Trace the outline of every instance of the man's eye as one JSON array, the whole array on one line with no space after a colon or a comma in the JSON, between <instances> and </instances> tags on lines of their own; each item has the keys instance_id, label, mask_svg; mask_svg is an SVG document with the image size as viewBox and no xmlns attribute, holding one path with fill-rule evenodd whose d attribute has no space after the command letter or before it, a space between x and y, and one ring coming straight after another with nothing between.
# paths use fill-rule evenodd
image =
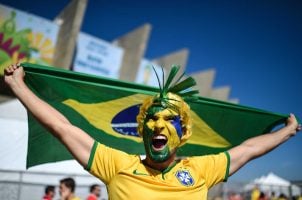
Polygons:
<instances>
[{"instance_id":1,"label":"man's eye","mask_svg":"<svg viewBox=\"0 0 302 200\"><path fill-rule=\"evenodd\" d=\"M149 119L153 120L157 120L158 118L156 116L152 115L147 115L147 119L151 120Z\"/></svg>"},{"instance_id":2,"label":"man's eye","mask_svg":"<svg viewBox=\"0 0 302 200\"><path fill-rule=\"evenodd\" d=\"M174 121L176 117L174 116L169 116L169 118L168 116L166 120L170 121Z\"/></svg>"}]
</instances>

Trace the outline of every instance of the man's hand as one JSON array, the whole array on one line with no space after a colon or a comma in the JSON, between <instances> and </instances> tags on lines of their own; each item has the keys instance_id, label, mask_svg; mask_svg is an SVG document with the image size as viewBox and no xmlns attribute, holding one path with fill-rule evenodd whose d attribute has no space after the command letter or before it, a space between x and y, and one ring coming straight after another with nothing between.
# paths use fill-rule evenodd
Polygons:
<instances>
[{"instance_id":1,"label":"man's hand","mask_svg":"<svg viewBox=\"0 0 302 200\"><path fill-rule=\"evenodd\" d=\"M290 115L287 120L286 125L286 127L291 135L292 136L296 135L297 132L301 130L301 124L298 124L298 122L294 114L290 114Z\"/></svg>"},{"instance_id":2,"label":"man's hand","mask_svg":"<svg viewBox=\"0 0 302 200\"><path fill-rule=\"evenodd\" d=\"M5 77L4 78L6 84L12 88L16 87L17 86L24 81L23 80L23 79L25 75L23 68L21 67L19 63L15 64L13 64L5 68L4 73Z\"/></svg>"}]
</instances>

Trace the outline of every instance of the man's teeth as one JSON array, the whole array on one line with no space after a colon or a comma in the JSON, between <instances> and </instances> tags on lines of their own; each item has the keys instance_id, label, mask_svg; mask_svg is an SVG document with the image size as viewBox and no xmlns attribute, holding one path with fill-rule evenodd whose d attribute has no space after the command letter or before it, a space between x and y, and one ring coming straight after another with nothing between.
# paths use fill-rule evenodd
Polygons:
<instances>
[{"instance_id":1,"label":"man's teeth","mask_svg":"<svg viewBox=\"0 0 302 200\"><path fill-rule=\"evenodd\" d=\"M160 151L164 149L167 143L167 137L164 135L157 135L153 137L152 140L152 146L155 151Z\"/></svg>"},{"instance_id":2,"label":"man's teeth","mask_svg":"<svg viewBox=\"0 0 302 200\"><path fill-rule=\"evenodd\" d=\"M166 137L162 135L158 135L153 138L155 139L161 139L165 140L166 138Z\"/></svg>"}]
</instances>

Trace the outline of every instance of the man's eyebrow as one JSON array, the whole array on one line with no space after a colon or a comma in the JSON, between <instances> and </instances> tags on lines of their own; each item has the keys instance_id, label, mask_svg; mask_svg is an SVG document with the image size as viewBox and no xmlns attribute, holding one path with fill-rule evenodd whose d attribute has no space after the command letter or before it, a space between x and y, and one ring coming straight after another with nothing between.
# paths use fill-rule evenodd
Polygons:
<instances>
[{"instance_id":1,"label":"man's eyebrow","mask_svg":"<svg viewBox=\"0 0 302 200\"><path fill-rule=\"evenodd\" d=\"M145 116L149 118L151 117L153 117L157 114L156 113L152 114L150 113Z\"/></svg>"}]
</instances>

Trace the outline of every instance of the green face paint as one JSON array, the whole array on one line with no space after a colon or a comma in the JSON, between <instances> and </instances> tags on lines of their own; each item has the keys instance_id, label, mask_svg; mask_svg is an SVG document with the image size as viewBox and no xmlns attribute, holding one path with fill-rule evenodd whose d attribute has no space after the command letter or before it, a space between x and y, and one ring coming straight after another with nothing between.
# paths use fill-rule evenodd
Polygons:
<instances>
[{"instance_id":1,"label":"green face paint","mask_svg":"<svg viewBox=\"0 0 302 200\"><path fill-rule=\"evenodd\" d=\"M162 162L167 160L171 155L171 154L175 152L177 148L180 143L180 139L177 132L177 128L175 126L174 119L179 116L175 111L157 106L153 106L148 109L146 118L144 122L144 130L143 137L146 153L153 161L158 162Z\"/></svg>"},{"instance_id":2,"label":"green face paint","mask_svg":"<svg viewBox=\"0 0 302 200\"><path fill-rule=\"evenodd\" d=\"M154 161L160 163L158 162L163 162L167 160L169 158L170 154L170 152L168 146L165 146L163 150L159 151L154 151L152 145L152 143L153 131L151 130L147 127L145 127L145 131L146 130L143 137L146 154Z\"/></svg>"}]
</instances>

